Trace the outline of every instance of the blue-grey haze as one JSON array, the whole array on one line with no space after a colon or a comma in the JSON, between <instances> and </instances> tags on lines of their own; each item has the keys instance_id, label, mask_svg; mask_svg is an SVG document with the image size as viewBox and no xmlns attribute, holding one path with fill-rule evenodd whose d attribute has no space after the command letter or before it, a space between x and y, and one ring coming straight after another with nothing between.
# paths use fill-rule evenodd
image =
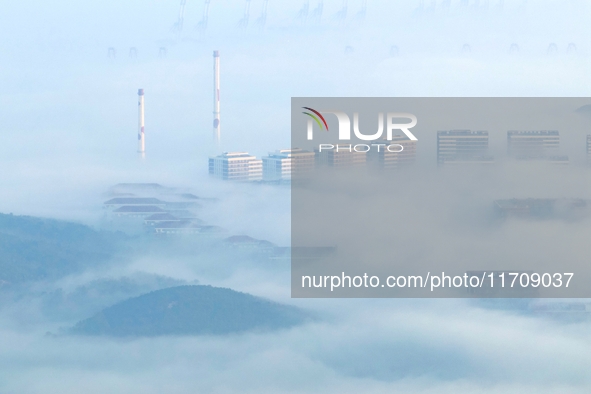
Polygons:
<instances>
[{"instance_id":1,"label":"blue-grey haze","mask_svg":"<svg viewBox=\"0 0 591 394\"><path fill-rule=\"evenodd\" d=\"M191 188L197 195L221 198L202 218L238 234L246 234L284 246L289 244L289 189L222 184L206 177L206 157L212 153L212 50L220 49L222 73L222 142L225 150L245 150L257 155L288 146L291 96L584 96L591 95L589 5L587 1L453 0L449 2L368 0L365 18L361 15L363 0L348 0L347 16L341 20L342 0L325 0L320 23L311 16L321 0L310 0L308 16L304 19L306 0L269 0L265 27L256 26L264 1L252 0L249 25L241 31L245 0L212 0L207 28L203 34L196 27L202 17L204 1L187 0L183 32L175 32L180 0L75 2L71 0L35 1L3 3L0 15L0 212L61 219L99 227L105 190L115 182L154 182ZM0 308L0 393L192 393L199 392L254 393L303 392L430 393L588 393L591 341L589 322L566 323L523 313L517 308L498 308L457 300L290 300L288 266L270 266L227 256L222 259L204 252L189 258L173 250L154 253L140 250L54 278L43 278L2 296ZM85 318L118 301L160 288L197 283L234 289L314 312L323 318L288 330L217 337L167 337L121 340L53 335ZM588 222L575 224L513 224L506 230L535 243L535 231L559 231L561 226L583 238L591 228ZM146 89L146 161L141 163L136 156L136 89ZM587 185L575 183L561 178L560 192L584 198L591 194ZM433 207L432 181L415 185ZM558 255L567 242L559 238L554 252ZM470 218L459 218L456 224L467 229ZM515 177L493 179L501 186ZM116 48L116 59L108 58L108 48ZM568 253L589 253L583 242L583 247ZM129 56L130 47L137 48L137 59ZM160 47L166 48L166 57L158 57Z\"/></svg>"}]
</instances>

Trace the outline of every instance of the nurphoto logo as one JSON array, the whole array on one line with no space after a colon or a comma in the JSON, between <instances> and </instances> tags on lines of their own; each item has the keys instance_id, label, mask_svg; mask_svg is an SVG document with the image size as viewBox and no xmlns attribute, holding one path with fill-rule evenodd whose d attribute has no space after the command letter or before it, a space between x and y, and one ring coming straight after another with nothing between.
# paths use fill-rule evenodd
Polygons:
<instances>
[{"instance_id":1,"label":"nurphoto logo","mask_svg":"<svg viewBox=\"0 0 591 394\"><path fill-rule=\"evenodd\" d=\"M356 138L363 141L375 141L379 139L383 140L384 124L385 122L386 135L385 140L392 141L394 135L400 135L394 131L400 130L409 140L418 141L410 129L417 125L417 118L414 114L406 113L389 112L384 116L383 112L377 113L378 121L378 126L377 131L371 134L365 134L360 131L359 124L359 112L353 112L353 132ZM351 140L351 121L349 115L342 111L334 110L324 110L320 111L309 107L301 107L307 111L301 112L310 118L307 121L307 140L314 140L314 124L315 122L320 130L330 131L324 115L331 114L336 116L338 123L338 137L339 141L347 141ZM351 151L352 149L357 152L368 152L373 145L380 151L381 147L385 147L389 152L400 152L404 149L402 145L398 144L358 144L353 146L349 145L345 146ZM323 144L319 144L319 151L343 148L343 145ZM411 120L406 122L400 123L402 119Z\"/></svg>"}]
</instances>

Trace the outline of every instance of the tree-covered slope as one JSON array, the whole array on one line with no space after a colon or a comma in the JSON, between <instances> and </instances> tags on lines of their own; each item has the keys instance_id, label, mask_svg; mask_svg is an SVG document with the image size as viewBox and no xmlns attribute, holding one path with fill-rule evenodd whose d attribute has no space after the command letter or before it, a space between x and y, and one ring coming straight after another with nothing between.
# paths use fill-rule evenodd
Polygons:
<instances>
[{"instance_id":1,"label":"tree-covered slope","mask_svg":"<svg viewBox=\"0 0 591 394\"><path fill-rule=\"evenodd\" d=\"M208 286L180 286L156 291L115 304L92 317L77 323L70 332L77 334L118 336L116 337L174 335L225 334L255 330L269 330L290 327L303 322L306 318L306 314L297 308L276 303L257 297L228 289Z\"/></svg>"},{"instance_id":2,"label":"tree-covered slope","mask_svg":"<svg viewBox=\"0 0 591 394\"><path fill-rule=\"evenodd\" d=\"M53 279L72 273L81 271L84 267L109 260L118 248L120 242L124 236L122 234L96 231L84 225L56 220L22 216L0 214L0 279L1 283L18 283L30 280Z\"/></svg>"}]
</instances>

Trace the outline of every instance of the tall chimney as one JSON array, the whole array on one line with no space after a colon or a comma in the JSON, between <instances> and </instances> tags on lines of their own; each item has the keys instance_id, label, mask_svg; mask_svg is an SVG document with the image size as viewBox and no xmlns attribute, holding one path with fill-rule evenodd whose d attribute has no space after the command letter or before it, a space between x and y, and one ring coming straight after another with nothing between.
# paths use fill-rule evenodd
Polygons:
<instances>
[{"instance_id":1,"label":"tall chimney","mask_svg":"<svg viewBox=\"0 0 591 394\"><path fill-rule=\"evenodd\" d=\"M144 121L144 90L139 88L138 93L138 152L141 153L141 158L145 157L145 144Z\"/></svg>"},{"instance_id":2,"label":"tall chimney","mask_svg":"<svg viewBox=\"0 0 591 394\"><path fill-rule=\"evenodd\" d=\"M219 51L213 51L214 65L214 98L213 105L214 103L213 116L213 135L215 144L217 149L220 150L220 84L220 78Z\"/></svg>"}]
</instances>

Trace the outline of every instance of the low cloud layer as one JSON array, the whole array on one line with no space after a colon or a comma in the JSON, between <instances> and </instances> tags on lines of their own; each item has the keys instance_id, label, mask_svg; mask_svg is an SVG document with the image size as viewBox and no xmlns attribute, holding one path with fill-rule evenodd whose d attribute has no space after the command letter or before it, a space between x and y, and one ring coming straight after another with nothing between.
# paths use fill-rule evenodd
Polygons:
<instances>
[{"instance_id":1,"label":"low cloud layer","mask_svg":"<svg viewBox=\"0 0 591 394\"><path fill-rule=\"evenodd\" d=\"M270 2L266 29L236 27L244 12L244 2L212 1L208 31L202 36L194 28L202 16L203 2L187 2L185 32L179 36L170 30L178 18L178 2L106 2L82 5L73 2L9 4L0 17L0 30L7 39L0 44L5 60L1 64L0 161L2 165L0 211L64 219L100 226L107 187L119 182L154 182L187 188L199 196L219 198L199 217L234 234L243 234L287 246L290 233L289 190L264 186L232 185L214 181L207 177L206 158L212 153L211 134L212 49L222 53L222 138L224 150L245 150L258 155L289 146L290 96L589 96L588 4L582 1L506 2L501 13L496 2L452 2L448 11L439 0L434 9L416 2L368 1L365 22L356 19L363 2L350 0L346 20L338 19L342 1L325 1L322 23L297 18L306 1ZM272 266L238 256L212 256L205 250L190 256L172 253L133 253L110 264L49 283L35 283L21 289L23 293L0 307L0 391L11 393L104 393L284 392L385 393L588 393L591 347L588 322L571 324L456 300L290 300L289 267L282 263ZM121 340L46 335L87 316L47 316L43 300L58 290L66 298L107 279L119 283L127 277L153 287L153 275L165 276L164 283L194 282L227 287L302 307L322 317L315 323L276 333L210 337ZM414 211L419 218L434 213L438 230L451 219L454 229L470 240L472 230L483 218L438 211L434 197L451 200L459 194L472 203L469 212L483 212L490 197L589 197L586 168L572 165L570 175L551 170L542 177L533 176L530 168L501 167L486 177L488 188L474 190L453 182L456 176L441 173L398 193L402 201L422 201L426 209ZM508 223L490 231L493 240L523 239L533 244L538 233L561 235L556 245L543 245L545 257L586 256L587 221L576 223ZM146 89L147 160L141 163L136 154L136 94L139 87ZM435 232L430 235L451 249L456 240ZM260 15L262 0L251 3L252 21ZM107 58L108 47L118 48L116 60ZM568 237L575 237L577 247L565 250ZM138 59L128 57L130 46L138 49ZM158 58L159 47L167 47L167 58ZM448 180L458 189L438 187ZM416 233L424 232L424 223L413 228ZM511 43L519 45L519 51L510 53ZM443 193L433 197L433 186Z\"/></svg>"},{"instance_id":2,"label":"low cloud layer","mask_svg":"<svg viewBox=\"0 0 591 394\"><path fill-rule=\"evenodd\" d=\"M140 339L129 341L64 337L54 338L2 330L2 373L5 391L34 392L77 392L81 384L97 391L124 392L129 391L158 392L164 388L173 394L200 391L229 392L353 392L363 388L364 392L388 392L392 390L433 393L462 392L487 393L514 392L530 393L583 392L589 385L586 372L590 367L588 325L562 325L539 319L471 308L460 302L341 301L320 304L316 308L328 321L270 334L250 334L226 337Z\"/></svg>"}]
</instances>

